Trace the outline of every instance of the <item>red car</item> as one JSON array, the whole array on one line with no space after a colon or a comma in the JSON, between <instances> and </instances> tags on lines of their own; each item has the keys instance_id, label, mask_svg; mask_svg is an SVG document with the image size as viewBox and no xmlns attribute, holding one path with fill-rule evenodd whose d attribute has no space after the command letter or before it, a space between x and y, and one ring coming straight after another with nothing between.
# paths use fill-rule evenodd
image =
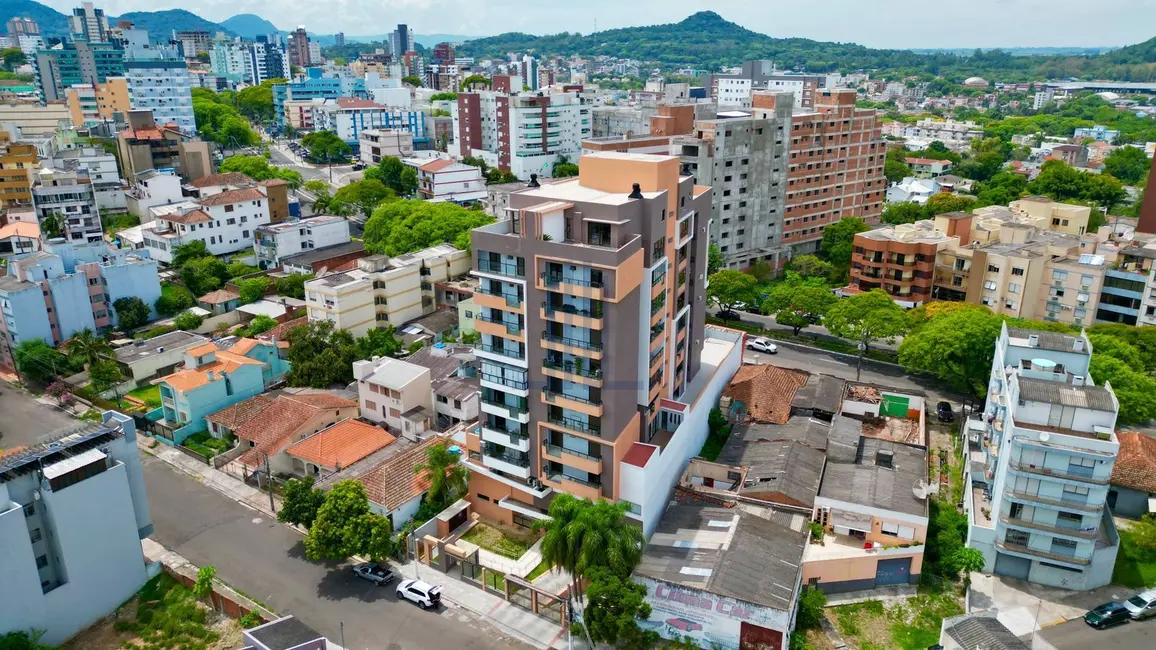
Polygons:
<instances>
[{"instance_id":1,"label":"red car","mask_svg":"<svg viewBox=\"0 0 1156 650\"><path fill-rule=\"evenodd\" d=\"M666 624L670 627L682 632L688 632L700 631L704 628L701 624L682 618L674 618L666 620Z\"/></svg>"}]
</instances>

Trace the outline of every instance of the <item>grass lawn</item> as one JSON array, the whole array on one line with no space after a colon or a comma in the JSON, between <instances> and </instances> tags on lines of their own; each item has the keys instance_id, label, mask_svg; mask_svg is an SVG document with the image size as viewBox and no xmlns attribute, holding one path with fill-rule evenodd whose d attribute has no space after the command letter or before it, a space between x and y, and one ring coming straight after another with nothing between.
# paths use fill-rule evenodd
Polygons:
<instances>
[{"instance_id":1,"label":"grass lawn","mask_svg":"<svg viewBox=\"0 0 1156 650\"><path fill-rule=\"evenodd\" d=\"M232 441L215 438L206 432L200 432L186 437L182 445L206 456L211 457L229 450L232 446Z\"/></svg>"},{"instance_id":2,"label":"grass lawn","mask_svg":"<svg viewBox=\"0 0 1156 650\"><path fill-rule=\"evenodd\" d=\"M1138 557L1133 533L1125 529L1119 529L1120 546L1114 568L1112 582L1134 588L1140 588L1156 584L1156 562L1144 561Z\"/></svg>"},{"instance_id":3,"label":"grass lawn","mask_svg":"<svg viewBox=\"0 0 1156 650\"><path fill-rule=\"evenodd\" d=\"M906 601L887 607L881 601L871 601L832 608L836 625L851 647L861 650L922 650L937 643L943 618L963 613L962 605L953 590L939 594L923 593Z\"/></svg>"},{"instance_id":4,"label":"grass lawn","mask_svg":"<svg viewBox=\"0 0 1156 650\"><path fill-rule=\"evenodd\" d=\"M526 542L512 537L489 525L479 522L468 531L461 539L465 540L487 550L512 559L518 559L525 553L529 546Z\"/></svg>"},{"instance_id":5,"label":"grass lawn","mask_svg":"<svg viewBox=\"0 0 1156 650\"><path fill-rule=\"evenodd\" d=\"M525 580L532 583L534 580L550 570L550 564L543 559L529 574L525 575Z\"/></svg>"},{"instance_id":6,"label":"grass lawn","mask_svg":"<svg viewBox=\"0 0 1156 650\"><path fill-rule=\"evenodd\" d=\"M160 396L159 385L149 385L130 391L127 395L143 401L149 408L158 408L162 405Z\"/></svg>"}]
</instances>

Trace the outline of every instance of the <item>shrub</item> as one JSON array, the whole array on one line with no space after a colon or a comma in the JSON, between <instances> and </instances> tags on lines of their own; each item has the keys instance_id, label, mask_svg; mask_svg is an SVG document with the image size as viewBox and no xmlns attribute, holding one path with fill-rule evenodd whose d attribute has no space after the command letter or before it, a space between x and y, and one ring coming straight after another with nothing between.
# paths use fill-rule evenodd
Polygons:
<instances>
[{"instance_id":1,"label":"shrub","mask_svg":"<svg viewBox=\"0 0 1156 650\"><path fill-rule=\"evenodd\" d=\"M262 618L254 611L250 611L240 618L239 621L242 627L246 629L252 628L262 624Z\"/></svg>"},{"instance_id":2,"label":"shrub","mask_svg":"<svg viewBox=\"0 0 1156 650\"><path fill-rule=\"evenodd\" d=\"M203 321L202 317L192 312L186 312L179 315L174 319L173 324L177 329L189 331L197 329L202 325Z\"/></svg>"}]
</instances>

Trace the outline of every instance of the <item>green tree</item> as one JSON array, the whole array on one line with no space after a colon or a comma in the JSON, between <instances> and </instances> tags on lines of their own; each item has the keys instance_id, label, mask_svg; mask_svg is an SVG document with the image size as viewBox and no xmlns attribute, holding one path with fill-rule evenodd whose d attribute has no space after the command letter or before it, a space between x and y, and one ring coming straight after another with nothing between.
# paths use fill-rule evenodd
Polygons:
<instances>
[{"instance_id":1,"label":"green tree","mask_svg":"<svg viewBox=\"0 0 1156 650\"><path fill-rule=\"evenodd\" d=\"M318 162L340 162L346 159L351 151L349 146L333 131L316 131L306 135L301 139L302 144L309 152L309 157Z\"/></svg>"},{"instance_id":2,"label":"green tree","mask_svg":"<svg viewBox=\"0 0 1156 650\"><path fill-rule=\"evenodd\" d=\"M78 332L62 346L71 358L82 364L85 369L103 360L113 357L113 349L106 339L99 336L91 329L87 328Z\"/></svg>"},{"instance_id":3,"label":"green tree","mask_svg":"<svg viewBox=\"0 0 1156 650\"><path fill-rule=\"evenodd\" d=\"M305 299L304 283L314 278L312 274L305 274L296 273L278 277L275 281L275 287L278 295L300 299Z\"/></svg>"},{"instance_id":4,"label":"green tree","mask_svg":"<svg viewBox=\"0 0 1156 650\"><path fill-rule=\"evenodd\" d=\"M194 295L199 297L221 288L229 278L226 263L214 257L200 257L189 261L182 266L180 276L185 287Z\"/></svg>"},{"instance_id":5,"label":"green tree","mask_svg":"<svg viewBox=\"0 0 1156 650\"><path fill-rule=\"evenodd\" d=\"M198 569L196 580L193 587L194 594L199 598L204 599L209 598L213 591L214 584L214 580L216 576L216 568L210 565L206 565Z\"/></svg>"},{"instance_id":6,"label":"green tree","mask_svg":"<svg viewBox=\"0 0 1156 650\"><path fill-rule=\"evenodd\" d=\"M233 155L223 160L220 164L218 170L221 174L233 172L242 173L257 181L280 179L286 181L290 188L295 189L302 186L303 180L300 173L291 169L270 165L268 159L260 155Z\"/></svg>"},{"instance_id":7,"label":"green tree","mask_svg":"<svg viewBox=\"0 0 1156 650\"><path fill-rule=\"evenodd\" d=\"M411 166L404 164L399 158L387 156L382 158L377 168L370 168L365 175L365 180L378 180L387 188L391 190L398 196L407 197L416 192L418 184L416 170Z\"/></svg>"},{"instance_id":8,"label":"green tree","mask_svg":"<svg viewBox=\"0 0 1156 650\"><path fill-rule=\"evenodd\" d=\"M386 202L378 207L365 224L363 239L366 250L375 254L400 255L443 243L450 243L460 249L469 249L469 230L494 222L492 217L476 210L471 210L449 202L437 203L405 199Z\"/></svg>"},{"instance_id":9,"label":"green tree","mask_svg":"<svg viewBox=\"0 0 1156 650\"><path fill-rule=\"evenodd\" d=\"M641 558L644 541L641 528L626 521L627 504L602 501L593 502L563 493L555 496L549 507L550 519L535 521L534 530L543 532L541 550L543 558L549 565L567 571L578 583L596 567L603 567L619 575L629 575Z\"/></svg>"},{"instance_id":10,"label":"green tree","mask_svg":"<svg viewBox=\"0 0 1156 650\"><path fill-rule=\"evenodd\" d=\"M747 271L761 284L766 284L773 278L774 272L769 263L764 260L755 260Z\"/></svg>"},{"instance_id":11,"label":"green tree","mask_svg":"<svg viewBox=\"0 0 1156 650\"><path fill-rule=\"evenodd\" d=\"M913 175L911 167L904 162L888 157L885 162L884 173L887 180L891 183L898 183L903 181L904 179Z\"/></svg>"},{"instance_id":12,"label":"green tree","mask_svg":"<svg viewBox=\"0 0 1156 650\"><path fill-rule=\"evenodd\" d=\"M929 214L925 206L911 202L897 202L887 204L882 214L882 222L893 225L900 224L909 224L923 219L928 218Z\"/></svg>"},{"instance_id":13,"label":"green tree","mask_svg":"<svg viewBox=\"0 0 1156 650\"><path fill-rule=\"evenodd\" d=\"M98 393L108 390L117 385L122 381L123 377L120 367L116 361L110 360L102 360L92 364L89 370L89 377L93 387Z\"/></svg>"},{"instance_id":14,"label":"green tree","mask_svg":"<svg viewBox=\"0 0 1156 650\"><path fill-rule=\"evenodd\" d=\"M723 269L710 276L707 291L708 298L719 305L722 310L730 311L739 303L753 305L758 299L758 282L754 276L739 271Z\"/></svg>"},{"instance_id":15,"label":"green tree","mask_svg":"<svg viewBox=\"0 0 1156 650\"><path fill-rule=\"evenodd\" d=\"M905 337L899 348L899 362L906 368L925 371L946 381L956 389L977 396L985 392L991 368L995 344L1000 331L1001 319L985 309L960 309L932 319L924 326Z\"/></svg>"},{"instance_id":16,"label":"green tree","mask_svg":"<svg viewBox=\"0 0 1156 650\"><path fill-rule=\"evenodd\" d=\"M318 513L326 498L325 492L314 487L314 478L308 477L289 479L285 484L281 510L277 514L278 521L310 529Z\"/></svg>"},{"instance_id":17,"label":"green tree","mask_svg":"<svg viewBox=\"0 0 1156 650\"><path fill-rule=\"evenodd\" d=\"M871 229L862 219L855 217L844 217L839 221L829 225L823 230L820 249L824 257L833 266L832 279L836 282L842 282L847 276L849 270L854 238L856 234Z\"/></svg>"},{"instance_id":18,"label":"green tree","mask_svg":"<svg viewBox=\"0 0 1156 650\"><path fill-rule=\"evenodd\" d=\"M1099 385L1109 382L1119 402L1118 425L1130 425L1146 422L1156 417L1156 402L1150 397L1156 393L1156 380L1149 375L1135 370L1116 358L1102 354L1097 354L1094 349L1089 369L1094 381Z\"/></svg>"},{"instance_id":19,"label":"green tree","mask_svg":"<svg viewBox=\"0 0 1156 650\"><path fill-rule=\"evenodd\" d=\"M1120 181L1116 178L1107 174L1089 175L1085 185L1083 198L1094 202L1102 208L1105 213L1111 213L1114 207L1126 199L1128 195ZM1095 229L1090 219L1088 230L1093 233L1102 223L1102 217L1099 224L1095 224ZM1093 213L1093 217L1098 216Z\"/></svg>"},{"instance_id":20,"label":"green tree","mask_svg":"<svg viewBox=\"0 0 1156 650\"><path fill-rule=\"evenodd\" d=\"M713 275L722 268L724 261L724 257L718 245L712 242L708 244L708 255L707 272L708 276Z\"/></svg>"},{"instance_id":21,"label":"green tree","mask_svg":"<svg viewBox=\"0 0 1156 650\"><path fill-rule=\"evenodd\" d=\"M646 601L646 587L633 581L628 577L597 565L589 571L587 577L589 583L585 593L587 602L579 629L572 630L573 634L580 635L584 632L594 641L608 644L613 648L642 650L657 647L660 637L655 630L641 630L637 620L648 620L652 609Z\"/></svg>"},{"instance_id":22,"label":"green tree","mask_svg":"<svg viewBox=\"0 0 1156 650\"><path fill-rule=\"evenodd\" d=\"M1049 160L1042 165L1040 173L1037 178L1029 183L1028 190L1034 194L1045 195L1061 202L1084 197L1088 175L1058 160Z\"/></svg>"},{"instance_id":23,"label":"green tree","mask_svg":"<svg viewBox=\"0 0 1156 650\"><path fill-rule=\"evenodd\" d=\"M857 294L842 300L829 309L824 322L829 331L834 335L856 342L859 348L857 363L857 382L860 376L863 357L872 342L879 340L891 342L907 330L907 320L903 309L894 302L889 295L880 289L875 289L868 292Z\"/></svg>"},{"instance_id":24,"label":"green tree","mask_svg":"<svg viewBox=\"0 0 1156 650\"><path fill-rule=\"evenodd\" d=\"M240 300L241 304L250 304L258 301L264 298L265 293L268 289L271 282L267 277L261 276L240 280L237 284L239 290Z\"/></svg>"},{"instance_id":25,"label":"green tree","mask_svg":"<svg viewBox=\"0 0 1156 650\"><path fill-rule=\"evenodd\" d=\"M791 260L788 266L789 270L797 274L803 278L820 278L827 279L831 274L832 270L832 266L815 255L806 254L797 256Z\"/></svg>"},{"instance_id":26,"label":"green tree","mask_svg":"<svg viewBox=\"0 0 1156 650\"><path fill-rule=\"evenodd\" d=\"M71 371L68 360L41 339L37 338L24 341L17 346L13 353L16 364L21 374L27 379L41 383L47 383L54 378Z\"/></svg>"},{"instance_id":27,"label":"green tree","mask_svg":"<svg viewBox=\"0 0 1156 650\"><path fill-rule=\"evenodd\" d=\"M794 335L798 336L802 329L811 325L821 323L826 314L839 301L826 286L809 286L801 284L792 288L786 304L775 313L775 319L778 324L791 327Z\"/></svg>"},{"instance_id":28,"label":"green tree","mask_svg":"<svg viewBox=\"0 0 1156 650\"><path fill-rule=\"evenodd\" d=\"M50 213L43 218L40 222L41 229L44 236L48 238L57 238L62 236L63 232L63 225L59 216L54 213Z\"/></svg>"},{"instance_id":29,"label":"green tree","mask_svg":"<svg viewBox=\"0 0 1156 650\"><path fill-rule=\"evenodd\" d=\"M415 472L430 482L426 495L426 501L444 506L448 505L465 492L468 481L468 471L464 465L460 463L460 455L451 451L447 445L439 444L426 447L425 462L414 465Z\"/></svg>"},{"instance_id":30,"label":"green tree","mask_svg":"<svg viewBox=\"0 0 1156 650\"><path fill-rule=\"evenodd\" d=\"M968 547L961 547L953 552L948 561L955 572L962 571L966 574L982 571L985 565L985 560L982 552L977 549Z\"/></svg>"},{"instance_id":31,"label":"green tree","mask_svg":"<svg viewBox=\"0 0 1156 650\"><path fill-rule=\"evenodd\" d=\"M402 352L404 342L396 336L396 329L392 324L384 328L371 328L365 336L357 339L358 353L360 358L367 359L377 356L382 357L400 357Z\"/></svg>"},{"instance_id":32,"label":"green tree","mask_svg":"<svg viewBox=\"0 0 1156 650\"><path fill-rule=\"evenodd\" d=\"M430 102L445 101L456 101L457 97L457 93L449 92L440 92L436 93L430 97Z\"/></svg>"},{"instance_id":33,"label":"green tree","mask_svg":"<svg viewBox=\"0 0 1156 650\"><path fill-rule=\"evenodd\" d=\"M338 482L327 492L305 539L304 544L307 558L314 561L321 560L341 561L360 553L366 548L368 531L364 525L366 517L371 514L366 494L360 482L351 479Z\"/></svg>"},{"instance_id":34,"label":"green tree","mask_svg":"<svg viewBox=\"0 0 1156 650\"><path fill-rule=\"evenodd\" d=\"M561 178L578 176L579 172L579 168L577 164L571 163L566 156L560 156L558 161L554 164L551 173L551 177L556 178Z\"/></svg>"},{"instance_id":35,"label":"green tree","mask_svg":"<svg viewBox=\"0 0 1156 650\"><path fill-rule=\"evenodd\" d=\"M185 312L176 316L172 323L178 330L191 331L195 330L201 326L203 322L202 317L192 312Z\"/></svg>"},{"instance_id":36,"label":"green tree","mask_svg":"<svg viewBox=\"0 0 1156 650\"><path fill-rule=\"evenodd\" d=\"M463 80L460 85L460 90L465 91L472 90L476 86L482 86L486 88L490 87L490 81L484 75L476 74L468 77Z\"/></svg>"},{"instance_id":37,"label":"green tree","mask_svg":"<svg viewBox=\"0 0 1156 650\"><path fill-rule=\"evenodd\" d=\"M799 630L818 629L824 616L824 609L828 600L821 589L807 587L800 593L797 611L796 625Z\"/></svg>"},{"instance_id":38,"label":"green tree","mask_svg":"<svg viewBox=\"0 0 1156 650\"><path fill-rule=\"evenodd\" d=\"M953 212L967 212L973 209L976 204L976 199L971 197L961 196L942 192L929 197L925 209L926 217Z\"/></svg>"},{"instance_id":39,"label":"green tree","mask_svg":"<svg viewBox=\"0 0 1156 650\"><path fill-rule=\"evenodd\" d=\"M157 299L154 306L157 312L162 316L173 316L197 304L194 297L186 287L178 285L164 285L161 297Z\"/></svg>"},{"instance_id":40,"label":"green tree","mask_svg":"<svg viewBox=\"0 0 1156 650\"><path fill-rule=\"evenodd\" d=\"M402 78L402 83L411 86L415 88L419 88L423 86L421 78L417 76L413 75L407 75Z\"/></svg>"},{"instance_id":41,"label":"green tree","mask_svg":"<svg viewBox=\"0 0 1156 650\"><path fill-rule=\"evenodd\" d=\"M1151 163L1147 156L1141 148L1130 146L1118 147L1105 158L1103 171L1129 185L1134 185L1147 178Z\"/></svg>"},{"instance_id":42,"label":"green tree","mask_svg":"<svg viewBox=\"0 0 1156 650\"><path fill-rule=\"evenodd\" d=\"M398 544L390 520L383 516L375 514L369 514L359 519L359 528L364 540L364 544L361 554L368 556L373 562L385 562L397 552Z\"/></svg>"},{"instance_id":43,"label":"green tree","mask_svg":"<svg viewBox=\"0 0 1156 650\"><path fill-rule=\"evenodd\" d=\"M327 388L334 385L346 386L353 381L352 363L358 359L358 348L353 336L347 331L334 329L333 323L328 321L315 321L289 329L288 337L290 345L287 356L291 365L287 380L289 386L300 387Z\"/></svg>"},{"instance_id":44,"label":"green tree","mask_svg":"<svg viewBox=\"0 0 1156 650\"><path fill-rule=\"evenodd\" d=\"M3 66L7 71L12 71L19 66L24 65L28 62L25 53L19 48L6 48L0 51L0 57L2 57Z\"/></svg>"},{"instance_id":45,"label":"green tree","mask_svg":"<svg viewBox=\"0 0 1156 650\"><path fill-rule=\"evenodd\" d=\"M180 268L193 259L208 257L212 257L207 248L206 243L202 240L196 240L174 247L171 266L175 268Z\"/></svg>"},{"instance_id":46,"label":"green tree","mask_svg":"<svg viewBox=\"0 0 1156 650\"><path fill-rule=\"evenodd\" d=\"M58 650L57 646L50 646L39 642L45 632L42 630L32 630L28 632L22 631L13 631L0 635L0 650Z\"/></svg>"},{"instance_id":47,"label":"green tree","mask_svg":"<svg viewBox=\"0 0 1156 650\"><path fill-rule=\"evenodd\" d=\"M123 330L133 330L147 323L151 315L151 311L148 305L137 296L119 298L112 304L117 315L118 325Z\"/></svg>"},{"instance_id":48,"label":"green tree","mask_svg":"<svg viewBox=\"0 0 1156 650\"><path fill-rule=\"evenodd\" d=\"M255 273L259 271L258 267L246 264L242 262L232 262L227 264L226 271L228 278L232 279Z\"/></svg>"},{"instance_id":49,"label":"green tree","mask_svg":"<svg viewBox=\"0 0 1156 650\"><path fill-rule=\"evenodd\" d=\"M241 114L253 121L258 123L271 121L274 117L274 104L272 88L272 80L268 80L258 85L245 88L236 93L237 107Z\"/></svg>"},{"instance_id":50,"label":"green tree","mask_svg":"<svg viewBox=\"0 0 1156 650\"><path fill-rule=\"evenodd\" d=\"M249 324L245 330L244 336L253 337L273 329L278 325L277 321L270 317L262 314L255 317Z\"/></svg>"},{"instance_id":51,"label":"green tree","mask_svg":"<svg viewBox=\"0 0 1156 650\"><path fill-rule=\"evenodd\" d=\"M333 196L333 201L354 206L367 217L371 216L379 204L393 196L394 192L386 187L380 180L370 179L351 183L339 189Z\"/></svg>"}]
</instances>

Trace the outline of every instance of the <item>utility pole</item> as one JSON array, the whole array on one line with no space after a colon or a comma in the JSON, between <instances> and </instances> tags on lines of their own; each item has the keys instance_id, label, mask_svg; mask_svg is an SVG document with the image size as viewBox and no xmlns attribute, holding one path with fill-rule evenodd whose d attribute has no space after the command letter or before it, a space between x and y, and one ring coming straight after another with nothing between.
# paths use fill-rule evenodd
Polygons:
<instances>
[{"instance_id":1,"label":"utility pole","mask_svg":"<svg viewBox=\"0 0 1156 650\"><path fill-rule=\"evenodd\" d=\"M340 623L340 629L341 645L344 650L346 648L344 636L344 624L343 619Z\"/></svg>"},{"instance_id":2,"label":"utility pole","mask_svg":"<svg viewBox=\"0 0 1156 650\"><path fill-rule=\"evenodd\" d=\"M275 515L276 511L273 494L273 485L269 462L269 456L267 452L265 455L265 470L268 487L268 492L270 504L270 512Z\"/></svg>"}]
</instances>

